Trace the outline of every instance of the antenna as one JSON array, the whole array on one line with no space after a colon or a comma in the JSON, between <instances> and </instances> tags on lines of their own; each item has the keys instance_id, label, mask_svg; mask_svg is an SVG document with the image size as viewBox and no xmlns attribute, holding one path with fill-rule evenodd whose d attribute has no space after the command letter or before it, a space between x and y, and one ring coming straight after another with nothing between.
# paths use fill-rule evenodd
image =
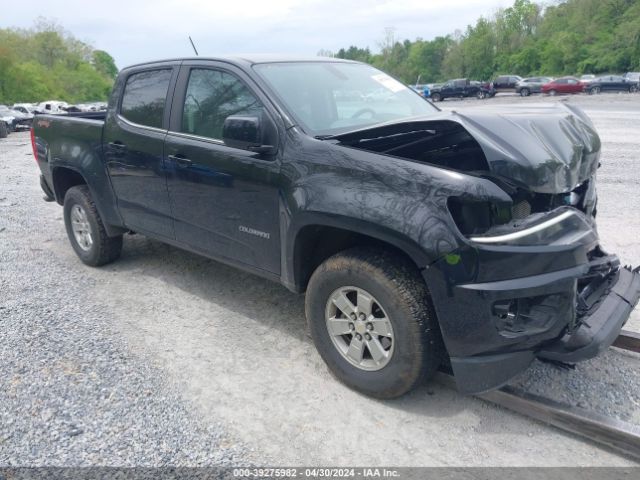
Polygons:
<instances>
[{"instance_id":1,"label":"antenna","mask_svg":"<svg viewBox=\"0 0 640 480\"><path fill-rule=\"evenodd\" d=\"M198 52L192 39L190 35L189 37L188 37L191 44L196 55L197 56L199 56Z\"/></svg>"}]
</instances>

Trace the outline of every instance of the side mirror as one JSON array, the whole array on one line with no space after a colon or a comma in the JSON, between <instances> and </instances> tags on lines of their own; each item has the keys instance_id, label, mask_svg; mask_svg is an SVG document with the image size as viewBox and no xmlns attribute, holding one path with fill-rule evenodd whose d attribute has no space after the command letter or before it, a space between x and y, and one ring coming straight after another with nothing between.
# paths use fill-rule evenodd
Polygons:
<instances>
[{"instance_id":1,"label":"side mirror","mask_svg":"<svg viewBox=\"0 0 640 480\"><path fill-rule=\"evenodd\" d=\"M263 111L260 115L233 115L226 118L223 125L223 141L229 147L241 149L264 154L274 154L277 150L277 129L271 118Z\"/></svg>"}]
</instances>

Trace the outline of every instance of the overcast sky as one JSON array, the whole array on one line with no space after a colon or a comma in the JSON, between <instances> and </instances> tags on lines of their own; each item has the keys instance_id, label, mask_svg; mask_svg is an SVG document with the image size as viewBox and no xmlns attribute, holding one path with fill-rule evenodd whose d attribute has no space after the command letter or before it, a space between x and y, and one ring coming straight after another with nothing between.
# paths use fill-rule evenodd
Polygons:
<instances>
[{"instance_id":1,"label":"overcast sky","mask_svg":"<svg viewBox=\"0 0 640 480\"><path fill-rule=\"evenodd\" d=\"M398 39L431 38L461 29L481 16L489 16L497 9L512 4L513 0L235 0L155 0L151 1L119 0L30 0L19 6L14 2L14 8L4 8L0 17L0 27L31 27L38 16L54 19L77 38L111 54L120 68L136 62L168 57L193 55L187 36L192 36L201 55L239 53L289 53L314 55L321 49L334 51L351 45L368 46L375 52L384 36L385 27L393 27Z\"/></svg>"}]
</instances>

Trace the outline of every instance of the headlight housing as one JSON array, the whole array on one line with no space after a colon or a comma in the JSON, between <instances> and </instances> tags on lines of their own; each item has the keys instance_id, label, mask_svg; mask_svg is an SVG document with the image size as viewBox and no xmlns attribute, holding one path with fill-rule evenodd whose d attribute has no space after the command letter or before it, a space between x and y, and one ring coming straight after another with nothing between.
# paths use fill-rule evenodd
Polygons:
<instances>
[{"instance_id":1,"label":"headlight housing","mask_svg":"<svg viewBox=\"0 0 640 480\"><path fill-rule=\"evenodd\" d=\"M475 235L468 237L472 242L487 245L509 245L526 246L549 245L567 245L581 241L589 240L597 241L597 234L593 222L581 212L568 206L543 214L534 214L523 221L517 221L491 228L481 235Z\"/></svg>"}]
</instances>

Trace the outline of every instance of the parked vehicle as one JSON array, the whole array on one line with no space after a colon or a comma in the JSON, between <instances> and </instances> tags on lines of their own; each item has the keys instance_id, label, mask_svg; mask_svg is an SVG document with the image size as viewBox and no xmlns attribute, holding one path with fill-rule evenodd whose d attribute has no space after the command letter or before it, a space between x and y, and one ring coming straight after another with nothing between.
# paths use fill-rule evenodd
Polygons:
<instances>
[{"instance_id":1,"label":"parked vehicle","mask_svg":"<svg viewBox=\"0 0 640 480\"><path fill-rule=\"evenodd\" d=\"M65 114L67 113L66 109L70 106L67 102L57 101L51 100L53 101L41 102L36 108L37 113L51 114Z\"/></svg>"},{"instance_id":2,"label":"parked vehicle","mask_svg":"<svg viewBox=\"0 0 640 480\"><path fill-rule=\"evenodd\" d=\"M516 87L517 83L521 81L522 77L515 75L501 75L495 78L491 83L490 87L494 94L501 93L511 93L516 91Z\"/></svg>"},{"instance_id":3,"label":"parked vehicle","mask_svg":"<svg viewBox=\"0 0 640 480\"><path fill-rule=\"evenodd\" d=\"M586 87L586 92L590 94L596 94L610 92L626 92L633 93L638 91L638 83L636 82L630 81L621 76L613 75L599 77L591 81Z\"/></svg>"},{"instance_id":4,"label":"parked vehicle","mask_svg":"<svg viewBox=\"0 0 640 480\"><path fill-rule=\"evenodd\" d=\"M640 275L601 249L595 224L597 169L600 163L600 141L591 121L578 107L563 104L536 105L534 111L505 106L444 113L389 76L365 64L338 59L258 57L172 60L141 64L120 71L107 111L64 116L38 115L35 120L32 141L44 191L61 205L70 244L82 262L95 267L114 261L121 254L123 234L131 230L278 281L294 292L306 292L306 315L314 343L330 370L350 387L379 398L398 397L435 373L445 358L453 370L460 392L482 392L502 385L537 358L570 363L594 357L612 343L640 297ZM360 91L362 102L336 100L338 91ZM392 95L383 102L364 100L381 86Z\"/></svg>"},{"instance_id":5,"label":"parked vehicle","mask_svg":"<svg viewBox=\"0 0 640 480\"><path fill-rule=\"evenodd\" d=\"M26 114L16 110L11 109L4 105L0 105L0 117L8 126L10 132L23 128L27 129L31 127L33 116L32 114Z\"/></svg>"},{"instance_id":6,"label":"parked vehicle","mask_svg":"<svg viewBox=\"0 0 640 480\"><path fill-rule=\"evenodd\" d=\"M9 128L7 124L4 120L0 119L0 138L5 138L8 136L9 132Z\"/></svg>"},{"instance_id":7,"label":"parked vehicle","mask_svg":"<svg viewBox=\"0 0 640 480\"><path fill-rule=\"evenodd\" d=\"M522 96L528 96L534 93L540 93L542 85L551 82L553 79L549 77L528 77L530 78L525 78L516 83L515 92Z\"/></svg>"},{"instance_id":8,"label":"parked vehicle","mask_svg":"<svg viewBox=\"0 0 640 480\"><path fill-rule=\"evenodd\" d=\"M461 98L474 96L480 98L485 98L491 94L482 86L467 79L454 79L446 82L440 86L435 86L430 89L430 97L434 102L438 102L448 98Z\"/></svg>"},{"instance_id":9,"label":"parked vehicle","mask_svg":"<svg viewBox=\"0 0 640 480\"><path fill-rule=\"evenodd\" d=\"M571 94L580 93L584 91L586 85L574 77L568 76L556 79L541 86L541 91L542 93L554 96L558 94Z\"/></svg>"},{"instance_id":10,"label":"parked vehicle","mask_svg":"<svg viewBox=\"0 0 640 480\"><path fill-rule=\"evenodd\" d=\"M34 104L24 103L17 103L12 106L13 111L14 110L19 111L25 114L30 114L32 115L36 113L36 107Z\"/></svg>"}]
</instances>

